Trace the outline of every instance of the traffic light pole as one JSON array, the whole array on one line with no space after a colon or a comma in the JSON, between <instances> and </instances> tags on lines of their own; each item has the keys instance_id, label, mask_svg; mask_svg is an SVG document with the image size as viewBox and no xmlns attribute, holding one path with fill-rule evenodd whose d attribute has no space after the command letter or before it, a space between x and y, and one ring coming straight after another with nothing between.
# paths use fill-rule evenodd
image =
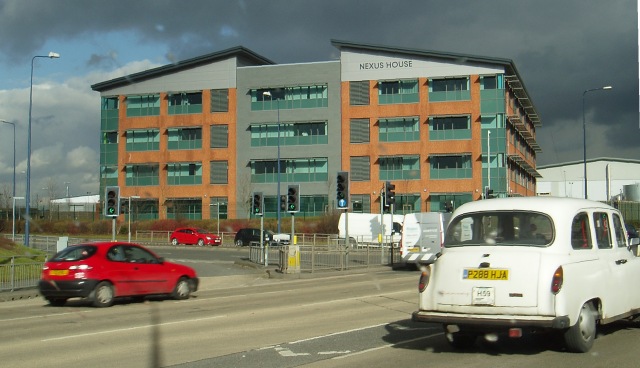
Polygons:
<instances>
[{"instance_id":1,"label":"traffic light pole","mask_svg":"<svg viewBox=\"0 0 640 368\"><path fill-rule=\"evenodd\" d=\"M116 240L116 217L112 217L112 241L115 242Z\"/></svg>"}]
</instances>

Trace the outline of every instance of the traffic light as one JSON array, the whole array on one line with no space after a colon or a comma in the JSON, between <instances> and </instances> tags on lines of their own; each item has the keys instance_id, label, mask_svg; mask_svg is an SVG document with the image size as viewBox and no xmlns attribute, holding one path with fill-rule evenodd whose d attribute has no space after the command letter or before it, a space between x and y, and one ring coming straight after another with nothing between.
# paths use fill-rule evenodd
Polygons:
<instances>
[{"instance_id":1,"label":"traffic light","mask_svg":"<svg viewBox=\"0 0 640 368\"><path fill-rule=\"evenodd\" d=\"M348 209L349 205L349 172L343 171L337 172L336 181L336 200L337 200L336 204L338 209Z\"/></svg>"},{"instance_id":2,"label":"traffic light","mask_svg":"<svg viewBox=\"0 0 640 368\"><path fill-rule=\"evenodd\" d=\"M124 214L128 213L128 207L129 209L128 202L128 198L121 198L120 201L120 214Z\"/></svg>"},{"instance_id":3,"label":"traffic light","mask_svg":"<svg viewBox=\"0 0 640 368\"><path fill-rule=\"evenodd\" d=\"M110 217L118 217L120 214L120 190L119 186L109 186L105 188L105 201L104 199L105 207L105 216Z\"/></svg>"},{"instance_id":4,"label":"traffic light","mask_svg":"<svg viewBox=\"0 0 640 368\"><path fill-rule=\"evenodd\" d=\"M285 195L281 195L280 198L280 210L282 211L286 211L287 209L287 196Z\"/></svg>"},{"instance_id":5,"label":"traffic light","mask_svg":"<svg viewBox=\"0 0 640 368\"><path fill-rule=\"evenodd\" d=\"M395 185L390 182L391 181L387 181L385 182L384 197L384 207L388 207L395 203Z\"/></svg>"},{"instance_id":6,"label":"traffic light","mask_svg":"<svg viewBox=\"0 0 640 368\"><path fill-rule=\"evenodd\" d=\"M252 213L257 216L262 216L263 214L263 197L262 192L254 192L252 195Z\"/></svg>"},{"instance_id":7,"label":"traffic light","mask_svg":"<svg viewBox=\"0 0 640 368\"><path fill-rule=\"evenodd\" d=\"M485 194L484 198L487 199L489 199L493 197L493 191L489 186L485 186Z\"/></svg>"},{"instance_id":8,"label":"traffic light","mask_svg":"<svg viewBox=\"0 0 640 368\"><path fill-rule=\"evenodd\" d=\"M287 198L287 211L291 213L295 212L299 212L300 205L299 202L299 185L297 184L290 184L292 185L288 185Z\"/></svg>"}]
</instances>

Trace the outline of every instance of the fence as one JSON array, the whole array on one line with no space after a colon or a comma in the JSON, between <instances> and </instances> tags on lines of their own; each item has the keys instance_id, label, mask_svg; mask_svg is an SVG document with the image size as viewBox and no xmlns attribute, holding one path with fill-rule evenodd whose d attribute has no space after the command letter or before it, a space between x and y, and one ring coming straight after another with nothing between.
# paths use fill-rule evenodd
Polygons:
<instances>
[{"instance_id":1,"label":"fence","mask_svg":"<svg viewBox=\"0 0 640 368\"><path fill-rule=\"evenodd\" d=\"M13 291L17 289L28 288L36 286L40 278L44 262L30 261L31 257L19 256L8 257L0 258L0 291ZM16 262L16 259L23 259L27 262Z\"/></svg>"},{"instance_id":2,"label":"fence","mask_svg":"<svg viewBox=\"0 0 640 368\"><path fill-rule=\"evenodd\" d=\"M392 265L394 263L401 260L398 248L391 248L387 246L365 247L356 248L343 246L339 244L327 245L311 245L299 245L300 263L300 272L309 273L324 271L343 271L353 269ZM276 265L282 272L286 272L288 267L288 260L289 246L263 247L253 244L250 248L250 261L267 266Z\"/></svg>"}]
</instances>

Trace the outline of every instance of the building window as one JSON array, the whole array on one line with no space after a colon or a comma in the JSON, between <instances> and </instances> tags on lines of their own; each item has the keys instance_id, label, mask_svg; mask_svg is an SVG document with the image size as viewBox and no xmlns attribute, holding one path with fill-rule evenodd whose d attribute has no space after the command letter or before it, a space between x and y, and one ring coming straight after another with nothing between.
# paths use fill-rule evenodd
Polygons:
<instances>
[{"instance_id":1,"label":"building window","mask_svg":"<svg viewBox=\"0 0 640 368\"><path fill-rule=\"evenodd\" d=\"M430 207L429 211L436 212L450 212L454 210L463 204L469 202L473 201L473 196L469 193L441 193L437 194L431 194L429 199L430 201Z\"/></svg>"},{"instance_id":2,"label":"building window","mask_svg":"<svg viewBox=\"0 0 640 368\"><path fill-rule=\"evenodd\" d=\"M202 129L198 127L199 128L173 128L167 129L168 135L168 150L179 150L198 149L202 148Z\"/></svg>"},{"instance_id":3,"label":"building window","mask_svg":"<svg viewBox=\"0 0 640 368\"><path fill-rule=\"evenodd\" d=\"M278 134L280 137L280 146L328 144L327 122L310 122L308 123L283 123L279 124L279 129L277 123L254 125L250 125L251 137L251 147L272 146L278 146Z\"/></svg>"},{"instance_id":4,"label":"building window","mask_svg":"<svg viewBox=\"0 0 640 368\"><path fill-rule=\"evenodd\" d=\"M228 98L228 89L214 89L210 90L211 96L210 100L211 104L210 110L212 113L219 112L228 112L228 107L229 103Z\"/></svg>"},{"instance_id":5,"label":"building window","mask_svg":"<svg viewBox=\"0 0 640 368\"><path fill-rule=\"evenodd\" d=\"M463 77L460 78L431 79L429 83L429 98L430 102L453 101L471 100L469 81L469 77Z\"/></svg>"},{"instance_id":6,"label":"building window","mask_svg":"<svg viewBox=\"0 0 640 368\"><path fill-rule=\"evenodd\" d=\"M193 185L202 183L202 165L199 163L169 163L167 166L167 173L168 185Z\"/></svg>"},{"instance_id":7,"label":"building window","mask_svg":"<svg viewBox=\"0 0 640 368\"><path fill-rule=\"evenodd\" d=\"M397 81L379 81L378 86L379 104L390 104L413 103L419 102L418 84L418 80L399 80Z\"/></svg>"},{"instance_id":8,"label":"building window","mask_svg":"<svg viewBox=\"0 0 640 368\"><path fill-rule=\"evenodd\" d=\"M328 89L327 85L312 85L310 86L302 86L278 88L266 89L258 89L250 91L251 97L251 111L286 109L315 108L328 107Z\"/></svg>"},{"instance_id":9,"label":"building window","mask_svg":"<svg viewBox=\"0 0 640 368\"><path fill-rule=\"evenodd\" d=\"M210 161L210 184L228 184L228 161Z\"/></svg>"},{"instance_id":10,"label":"building window","mask_svg":"<svg viewBox=\"0 0 640 368\"><path fill-rule=\"evenodd\" d=\"M367 194L351 194L351 204L352 212L357 213L371 213L371 197Z\"/></svg>"},{"instance_id":11,"label":"building window","mask_svg":"<svg viewBox=\"0 0 640 368\"><path fill-rule=\"evenodd\" d=\"M117 131L106 131L104 132L103 133L103 144L117 144L118 142L118 135Z\"/></svg>"},{"instance_id":12,"label":"building window","mask_svg":"<svg viewBox=\"0 0 640 368\"><path fill-rule=\"evenodd\" d=\"M384 181L389 180L420 180L420 173L419 156L390 156L388 157L380 157L379 161L380 167L380 175L379 179Z\"/></svg>"},{"instance_id":13,"label":"building window","mask_svg":"<svg viewBox=\"0 0 640 368\"><path fill-rule=\"evenodd\" d=\"M228 125L224 124L225 125L219 125L211 125L210 130L210 148L228 148Z\"/></svg>"},{"instance_id":14,"label":"building window","mask_svg":"<svg viewBox=\"0 0 640 368\"><path fill-rule=\"evenodd\" d=\"M102 134L102 142L100 145L100 164L117 164L118 160L118 131L103 131Z\"/></svg>"},{"instance_id":15,"label":"building window","mask_svg":"<svg viewBox=\"0 0 640 368\"><path fill-rule=\"evenodd\" d=\"M394 214L404 214L416 212L421 212L421 196L418 194L396 194L394 208Z\"/></svg>"},{"instance_id":16,"label":"building window","mask_svg":"<svg viewBox=\"0 0 640 368\"><path fill-rule=\"evenodd\" d=\"M370 156L357 156L350 158L350 181L370 181Z\"/></svg>"},{"instance_id":17,"label":"building window","mask_svg":"<svg viewBox=\"0 0 640 368\"><path fill-rule=\"evenodd\" d=\"M379 140L382 142L400 142L417 141L420 139L419 124L418 117L408 117L404 118L379 119Z\"/></svg>"},{"instance_id":18,"label":"building window","mask_svg":"<svg viewBox=\"0 0 640 368\"><path fill-rule=\"evenodd\" d=\"M370 142L370 122L368 118L361 118L357 119L350 119L350 143L366 143Z\"/></svg>"},{"instance_id":19,"label":"building window","mask_svg":"<svg viewBox=\"0 0 640 368\"><path fill-rule=\"evenodd\" d=\"M210 219L228 219L228 197L210 197Z\"/></svg>"},{"instance_id":20,"label":"building window","mask_svg":"<svg viewBox=\"0 0 640 368\"><path fill-rule=\"evenodd\" d=\"M100 172L102 184L105 186L111 186L118 185L118 169L117 165L102 165L101 168L101 174Z\"/></svg>"},{"instance_id":21,"label":"building window","mask_svg":"<svg viewBox=\"0 0 640 368\"><path fill-rule=\"evenodd\" d=\"M447 117L435 117L429 118L429 140L466 140L471 139L471 135L470 116L449 116Z\"/></svg>"},{"instance_id":22,"label":"building window","mask_svg":"<svg viewBox=\"0 0 640 368\"><path fill-rule=\"evenodd\" d=\"M158 129L141 129L139 130L130 130L126 131L126 151L159 151L160 135Z\"/></svg>"},{"instance_id":23,"label":"building window","mask_svg":"<svg viewBox=\"0 0 640 368\"><path fill-rule=\"evenodd\" d=\"M471 155L443 155L439 156L430 156L430 179L457 179L472 178Z\"/></svg>"},{"instance_id":24,"label":"building window","mask_svg":"<svg viewBox=\"0 0 640 368\"><path fill-rule=\"evenodd\" d=\"M349 82L350 100L350 106L361 106L370 104L370 97L369 80L363 81L353 81Z\"/></svg>"},{"instance_id":25,"label":"building window","mask_svg":"<svg viewBox=\"0 0 640 368\"><path fill-rule=\"evenodd\" d=\"M152 116L160 116L160 94L154 94L152 95L128 96L126 98L126 104L127 108L126 113L127 117Z\"/></svg>"},{"instance_id":26,"label":"building window","mask_svg":"<svg viewBox=\"0 0 640 368\"><path fill-rule=\"evenodd\" d=\"M159 185L159 164L148 164L144 165L129 165L125 166L126 186L155 186Z\"/></svg>"},{"instance_id":27,"label":"building window","mask_svg":"<svg viewBox=\"0 0 640 368\"><path fill-rule=\"evenodd\" d=\"M326 182L328 179L328 158L306 158L304 159L280 159L280 182ZM277 170L278 164L277 160L255 160L250 163L251 169L251 183L277 183L278 179Z\"/></svg>"},{"instance_id":28,"label":"building window","mask_svg":"<svg viewBox=\"0 0 640 368\"><path fill-rule=\"evenodd\" d=\"M202 219L202 200L198 198L174 198L172 199L167 199L166 203L167 213L167 219L181 219L198 220Z\"/></svg>"},{"instance_id":29,"label":"building window","mask_svg":"<svg viewBox=\"0 0 640 368\"><path fill-rule=\"evenodd\" d=\"M198 114L202 113L202 91L196 92L186 92L170 94L168 96L168 115L187 114Z\"/></svg>"}]
</instances>

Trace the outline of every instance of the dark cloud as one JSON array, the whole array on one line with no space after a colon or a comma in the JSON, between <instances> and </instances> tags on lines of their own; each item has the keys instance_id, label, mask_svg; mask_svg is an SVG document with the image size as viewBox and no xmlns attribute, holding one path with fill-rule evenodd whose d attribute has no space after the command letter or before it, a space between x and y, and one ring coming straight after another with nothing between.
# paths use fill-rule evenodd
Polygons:
<instances>
[{"instance_id":1,"label":"dark cloud","mask_svg":"<svg viewBox=\"0 0 640 368\"><path fill-rule=\"evenodd\" d=\"M19 64L41 49L48 39L72 41L87 36L100 40L100 35L111 32L128 32L136 36L133 42L140 44L155 43L166 47L148 59L172 62L238 45L242 45L279 63L309 62L335 59L336 51L328 42L332 38L357 42L474 54L513 59L538 110L543 125L538 132L538 140L544 152L538 156L538 164L582 158L582 91L610 84L614 89L586 95L586 113L595 133L605 127L611 128L602 134L588 136L591 155L638 158L638 34L636 1L556 0L488 0L484 1L412 0L405 1L371 0L361 1L327 0L216 1L204 0L111 0L107 2L64 0L6 0L0 3L0 62ZM108 69L123 64L113 56L124 52L111 43L103 55L86 55L87 66Z\"/></svg>"}]
</instances>

